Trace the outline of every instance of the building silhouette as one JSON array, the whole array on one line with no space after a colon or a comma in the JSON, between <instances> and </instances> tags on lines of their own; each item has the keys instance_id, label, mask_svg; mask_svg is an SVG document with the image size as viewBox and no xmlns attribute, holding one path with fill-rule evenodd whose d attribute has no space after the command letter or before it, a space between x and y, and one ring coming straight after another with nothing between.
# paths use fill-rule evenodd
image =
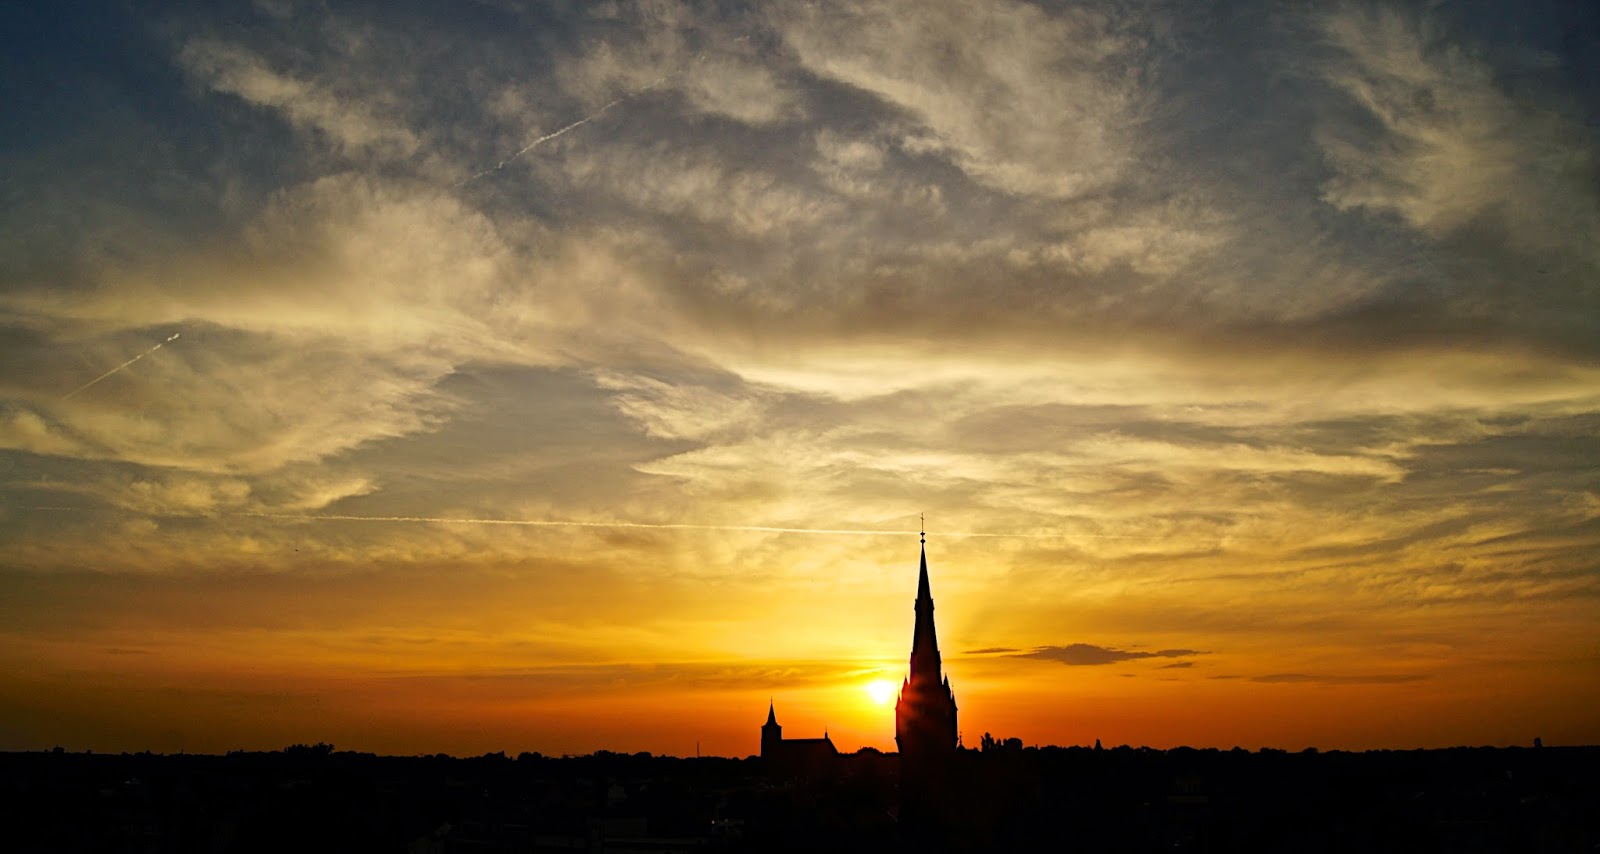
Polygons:
<instances>
[{"instance_id":1,"label":"building silhouette","mask_svg":"<svg viewBox=\"0 0 1600 854\"><path fill-rule=\"evenodd\" d=\"M775 777L797 777L820 778L830 776L836 771L839 753L826 732L822 738L784 739L781 726L776 721L774 705L769 702L769 715L761 730L761 756L768 775Z\"/></svg>"},{"instance_id":2,"label":"building silhouette","mask_svg":"<svg viewBox=\"0 0 1600 854\"><path fill-rule=\"evenodd\" d=\"M921 536L918 588L914 606L915 619L909 670L899 693L895 712L900 784L900 822L910 836L935 833L945 818L944 811L951 806L951 768L958 750L957 707L952 688L942 668L942 658L937 642L924 532ZM768 717L761 729L761 757L769 777L820 779L838 775L841 767L840 755L830 738L785 739L776 717L775 704L769 703Z\"/></svg>"},{"instance_id":3,"label":"building silhouette","mask_svg":"<svg viewBox=\"0 0 1600 854\"><path fill-rule=\"evenodd\" d=\"M957 706L948 678L942 671L942 661L937 642L926 554L926 536L923 532L917 595L914 605L915 621L908 676L903 683L896 707L896 740L900 758L901 820L908 830L930 829L937 824L947 799L950 767L958 746Z\"/></svg>"}]
</instances>

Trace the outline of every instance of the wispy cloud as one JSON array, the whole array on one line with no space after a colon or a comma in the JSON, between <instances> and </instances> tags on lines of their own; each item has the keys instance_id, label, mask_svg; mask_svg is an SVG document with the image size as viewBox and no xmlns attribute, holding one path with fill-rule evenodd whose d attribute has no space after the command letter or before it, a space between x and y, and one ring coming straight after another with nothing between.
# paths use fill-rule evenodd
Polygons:
<instances>
[{"instance_id":1,"label":"wispy cloud","mask_svg":"<svg viewBox=\"0 0 1600 854\"><path fill-rule=\"evenodd\" d=\"M1447 236L1486 218L1488 231L1507 233L1522 250L1584 253L1590 265L1598 259L1577 241L1600 225L1600 206L1592 193L1579 189L1594 172L1593 150L1559 113L1518 101L1500 87L1490 66L1437 30L1435 22L1385 7L1339 9L1324 18L1325 33L1338 51L1325 72L1370 122L1326 125L1320 142L1337 176L1324 185L1324 197L1335 206L1396 214L1413 226L1435 236Z\"/></svg>"},{"instance_id":2,"label":"wispy cloud","mask_svg":"<svg viewBox=\"0 0 1600 854\"><path fill-rule=\"evenodd\" d=\"M362 100L342 96L324 86L273 70L260 57L244 47L208 39L196 39L187 43L178 57L184 68L212 89L239 97L253 104L281 111L292 123L326 135L340 149L353 154L379 152L395 157L413 154L420 144L416 136L400 122L374 114Z\"/></svg>"},{"instance_id":3,"label":"wispy cloud","mask_svg":"<svg viewBox=\"0 0 1600 854\"><path fill-rule=\"evenodd\" d=\"M1125 145L1138 106L1126 55L1133 44L1104 13L1085 10L1052 16L1028 5L1003 3L977 8L958 3L906 3L865 9L838 4L813 5L784 24L785 39L809 70L864 90L906 111L915 121L903 131L902 144L914 151L946 156L976 180L1008 192L1053 197L1074 197L1102 186L1128 165L1130 154Z\"/></svg>"}]
</instances>

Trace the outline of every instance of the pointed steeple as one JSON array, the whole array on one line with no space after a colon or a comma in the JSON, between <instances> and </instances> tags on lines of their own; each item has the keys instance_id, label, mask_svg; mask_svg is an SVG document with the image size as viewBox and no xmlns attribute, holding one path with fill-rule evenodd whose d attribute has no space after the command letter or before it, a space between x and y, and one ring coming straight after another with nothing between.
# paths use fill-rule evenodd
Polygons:
<instances>
[{"instance_id":1,"label":"pointed steeple","mask_svg":"<svg viewBox=\"0 0 1600 854\"><path fill-rule=\"evenodd\" d=\"M761 728L761 756L770 757L775 755L782 745L782 728L776 721L774 704L769 698L769 714L766 722Z\"/></svg>"},{"instance_id":2,"label":"pointed steeple","mask_svg":"<svg viewBox=\"0 0 1600 854\"><path fill-rule=\"evenodd\" d=\"M921 548L920 568L917 599L919 603L925 600L931 605L931 595L928 577L925 540L925 533Z\"/></svg>"},{"instance_id":3,"label":"pointed steeple","mask_svg":"<svg viewBox=\"0 0 1600 854\"><path fill-rule=\"evenodd\" d=\"M915 620L909 673L896 706L896 740L901 762L902 812L914 824L940 812L941 781L948 771L947 762L958 745L957 710L949 678L944 674L935 631L934 610L926 553L926 530L920 535L918 590L914 606Z\"/></svg>"},{"instance_id":4,"label":"pointed steeple","mask_svg":"<svg viewBox=\"0 0 1600 854\"><path fill-rule=\"evenodd\" d=\"M939 656L939 641L933 631L933 588L928 582L928 534L923 524L921 553L917 571L917 620L910 644L910 670L894 708L894 745L898 746L901 771L901 820L913 835L934 831L955 803L949 792L950 765L960 742L960 732L955 725L955 696Z\"/></svg>"},{"instance_id":5,"label":"pointed steeple","mask_svg":"<svg viewBox=\"0 0 1600 854\"><path fill-rule=\"evenodd\" d=\"M913 646L910 663L910 679L914 682L926 680L939 684L942 668L941 656L938 648L934 623L934 607L928 575L926 552L926 536L925 531L920 534L921 546L918 592L914 607L916 616L914 630Z\"/></svg>"}]
</instances>

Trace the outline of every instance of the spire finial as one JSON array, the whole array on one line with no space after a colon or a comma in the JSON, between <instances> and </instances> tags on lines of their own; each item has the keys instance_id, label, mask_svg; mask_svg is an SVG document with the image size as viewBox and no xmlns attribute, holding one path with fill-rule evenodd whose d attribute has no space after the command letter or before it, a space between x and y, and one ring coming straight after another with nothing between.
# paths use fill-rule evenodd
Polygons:
<instances>
[{"instance_id":1,"label":"spire finial","mask_svg":"<svg viewBox=\"0 0 1600 854\"><path fill-rule=\"evenodd\" d=\"M919 513L919 518L921 525L920 524L921 529L919 533L920 542L925 545L926 539L926 532L925 513Z\"/></svg>"}]
</instances>

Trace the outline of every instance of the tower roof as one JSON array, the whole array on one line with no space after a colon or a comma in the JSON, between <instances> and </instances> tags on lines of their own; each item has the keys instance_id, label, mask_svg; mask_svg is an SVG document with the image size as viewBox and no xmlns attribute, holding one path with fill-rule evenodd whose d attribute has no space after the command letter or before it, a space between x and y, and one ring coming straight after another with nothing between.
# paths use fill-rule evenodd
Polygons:
<instances>
[{"instance_id":1,"label":"tower roof","mask_svg":"<svg viewBox=\"0 0 1600 854\"><path fill-rule=\"evenodd\" d=\"M916 617L914 631L910 678L911 682L928 681L938 685L942 664L937 642L933 614L934 608L928 574L924 533L921 547L917 598L914 606Z\"/></svg>"},{"instance_id":2,"label":"tower roof","mask_svg":"<svg viewBox=\"0 0 1600 854\"><path fill-rule=\"evenodd\" d=\"M925 600L931 605L931 594L928 576L925 539L921 548L919 580L917 599L919 603Z\"/></svg>"},{"instance_id":3,"label":"tower roof","mask_svg":"<svg viewBox=\"0 0 1600 854\"><path fill-rule=\"evenodd\" d=\"M776 726L777 724L775 717L775 709L773 701L769 699L769 715L766 724L770 726Z\"/></svg>"}]
</instances>

